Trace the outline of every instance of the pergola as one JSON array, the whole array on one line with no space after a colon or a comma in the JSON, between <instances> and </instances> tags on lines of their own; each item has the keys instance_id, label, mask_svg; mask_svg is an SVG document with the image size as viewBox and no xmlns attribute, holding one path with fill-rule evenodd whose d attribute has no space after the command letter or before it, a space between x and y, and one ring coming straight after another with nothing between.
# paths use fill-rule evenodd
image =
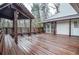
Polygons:
<instances>
[{"instance_id":1,"label":"pergola","mask_svg":"<svg viewBox=\"0 0 79 59\"><path fill-rule=\"evenodd\" d=\"M18 43L17 40L18 42L17 33L17 20L28 19L30 20L30 27L29 31L30 31L29 35L31 35L31 23L33 18L34 20L34 17L28 10L22 3L5 3L1 5L0 6L0 18L4 18L9 19L13 21L13 34L15 41L16 45Z\"/></svg>"}]
</instances>

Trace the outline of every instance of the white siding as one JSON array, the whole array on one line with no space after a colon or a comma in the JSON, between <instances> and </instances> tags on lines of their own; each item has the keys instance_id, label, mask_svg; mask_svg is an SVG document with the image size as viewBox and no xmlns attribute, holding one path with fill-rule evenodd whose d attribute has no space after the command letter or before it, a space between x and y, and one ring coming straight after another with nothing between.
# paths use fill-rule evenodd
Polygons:
<instances>
[{"instance_id":1,"label":"white siding","mask_svg":"<svg viewBox=\"0 0 79 59\"><path fill-rule=\"evenodd\" d=\"M57 21L56 34L67 35L69 35L69 21L65 20L67 21ZM74 36L79 36L79 19L73 19L71 22L71 35ZM46 27L45 32L48 33L52 33L51 30L51 23L49 23L45 25ZM74 21L77 21L78 23L78 28L75 28L74 25ZM49 25L49 28L46 26Z\"/></svg>"},{"instance_id":2,"label":"white siding","mask_svg":"<svg viewBox=\"0 0 79 59\"><path fill-rule=\"evenodd\" d=\"M67 21L58 21L57 23L56 34L58 34L69 35L69 22Z\"/></svg>"},{"instance_id":3,"label":"white siding","mask_svg":"<svg viewBox=\"0 0 79 59\"><path fill-rule=\"evenodd\" d=\"M71 21L73 22L70 24L72 24L71 27L71 35L75 36L79 36L79 19L75 19ZM74 21L76 21L77 20L78 24L78 28L75 28L74 25Z\"/></svg>"}]
</instances>

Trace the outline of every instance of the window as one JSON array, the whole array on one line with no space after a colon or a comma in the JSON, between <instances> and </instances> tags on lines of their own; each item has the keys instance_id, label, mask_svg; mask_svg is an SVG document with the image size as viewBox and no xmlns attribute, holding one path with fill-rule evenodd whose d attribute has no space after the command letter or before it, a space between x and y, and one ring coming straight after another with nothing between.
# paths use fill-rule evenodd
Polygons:
<instances>
[{"instance_id":1,"label":"window","mask_svg":"<svg viewBox=\"0 0 79 59\"><path fill-rule=\"evenodd\" d=\"M48 22L47 27L48 28L50 28L50 24Z\"/></svg>"},{"instance_id":2,"label":"window","mask_svg":"<svg viewBox=\"0 0 79 59\"><path fill-rule=\"evenodd\" d=\"M51 26L52 29L54 29L54 23L52 23Z\"/></svg>"},{"instance_id":3,"label":"window","mask_svg":"<svg viewBox=\"0 0 79 59\"><path fill-rule=\"evenodd\" d=\"M47 26L47 32L50 32L50 23L48 23Z\"/></svg>"},{"instance_id":4,"label":"window","mask_svg":"<svg viewBox=\"0 0 79 59\"><path fill-rule=\"evenodd\" d=\"M74 21L74 28L78 28L79 26L78 22L76 21Z\"/></svg>"}]
</instances>

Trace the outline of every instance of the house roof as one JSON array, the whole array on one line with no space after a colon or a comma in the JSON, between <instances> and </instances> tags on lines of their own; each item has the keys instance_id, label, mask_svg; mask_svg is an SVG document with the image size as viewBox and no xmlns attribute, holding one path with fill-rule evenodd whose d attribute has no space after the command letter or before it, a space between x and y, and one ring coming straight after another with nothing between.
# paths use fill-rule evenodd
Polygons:
<instances>
[{"instance_id":1,"label":"house roof","mask_svg":"<svg viewBox=\"0 0 79 59\"><path fill-rule=\"evenodd\" d=\"M0 7L0 18L12 19L10 20L14 19L14 12L16 9L19 13L18 19L34 19L34 17L25 6L21 3L3 3L5 4L1 4Z\"/></svg>"},{"instance_id":2,"label":"house roof","mask_svg":"<svg viewBox=\"0 0 79 59\"><path fill-rule=\"evenodd\" d=\"M79 14L75 14L73 15L65 16L65 17L53 18L53 21L51 18L50 21L43 21L43 23L45 23L55 21L67 20L71 19L75 19L79 18Z\"/></svg>"},{"instance_id":3,"label":"house roof","mask_svg":"<svg viewBox=\"0 0 79 59\"><path fill-rule=\"evenodd\" d=\"M67 20L67 19L79 18L79 14L78 14L79 9L77 8L77 10L76 10L76 7L74 8L74 4L73 3L72 4L69 4L69 3L61 3L60 10L59 10L60 12L52 16L51 18L49 18L43 21L44 24L45 22L51 22L51 21L60 21L60 20ZM73 4L73 5L72 5ZM77 11L78 10L78 11Z\"/></svg>"}]
</instances>

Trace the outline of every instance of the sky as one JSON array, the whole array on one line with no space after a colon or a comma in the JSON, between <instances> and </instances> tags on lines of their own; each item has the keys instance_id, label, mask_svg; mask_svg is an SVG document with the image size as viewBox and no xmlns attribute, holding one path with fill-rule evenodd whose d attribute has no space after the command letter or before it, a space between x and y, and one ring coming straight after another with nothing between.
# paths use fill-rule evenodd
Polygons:
<instances>
[{"instance_id":1,"label":"sky","mask_svg":"<svg viewBox=\"0 0 79 59\"><path fill-rule=\"evenodd\" d=\"M31 13L31 5L30 7L31 3L23 3Z\"/></svg>"}]
</instances>

